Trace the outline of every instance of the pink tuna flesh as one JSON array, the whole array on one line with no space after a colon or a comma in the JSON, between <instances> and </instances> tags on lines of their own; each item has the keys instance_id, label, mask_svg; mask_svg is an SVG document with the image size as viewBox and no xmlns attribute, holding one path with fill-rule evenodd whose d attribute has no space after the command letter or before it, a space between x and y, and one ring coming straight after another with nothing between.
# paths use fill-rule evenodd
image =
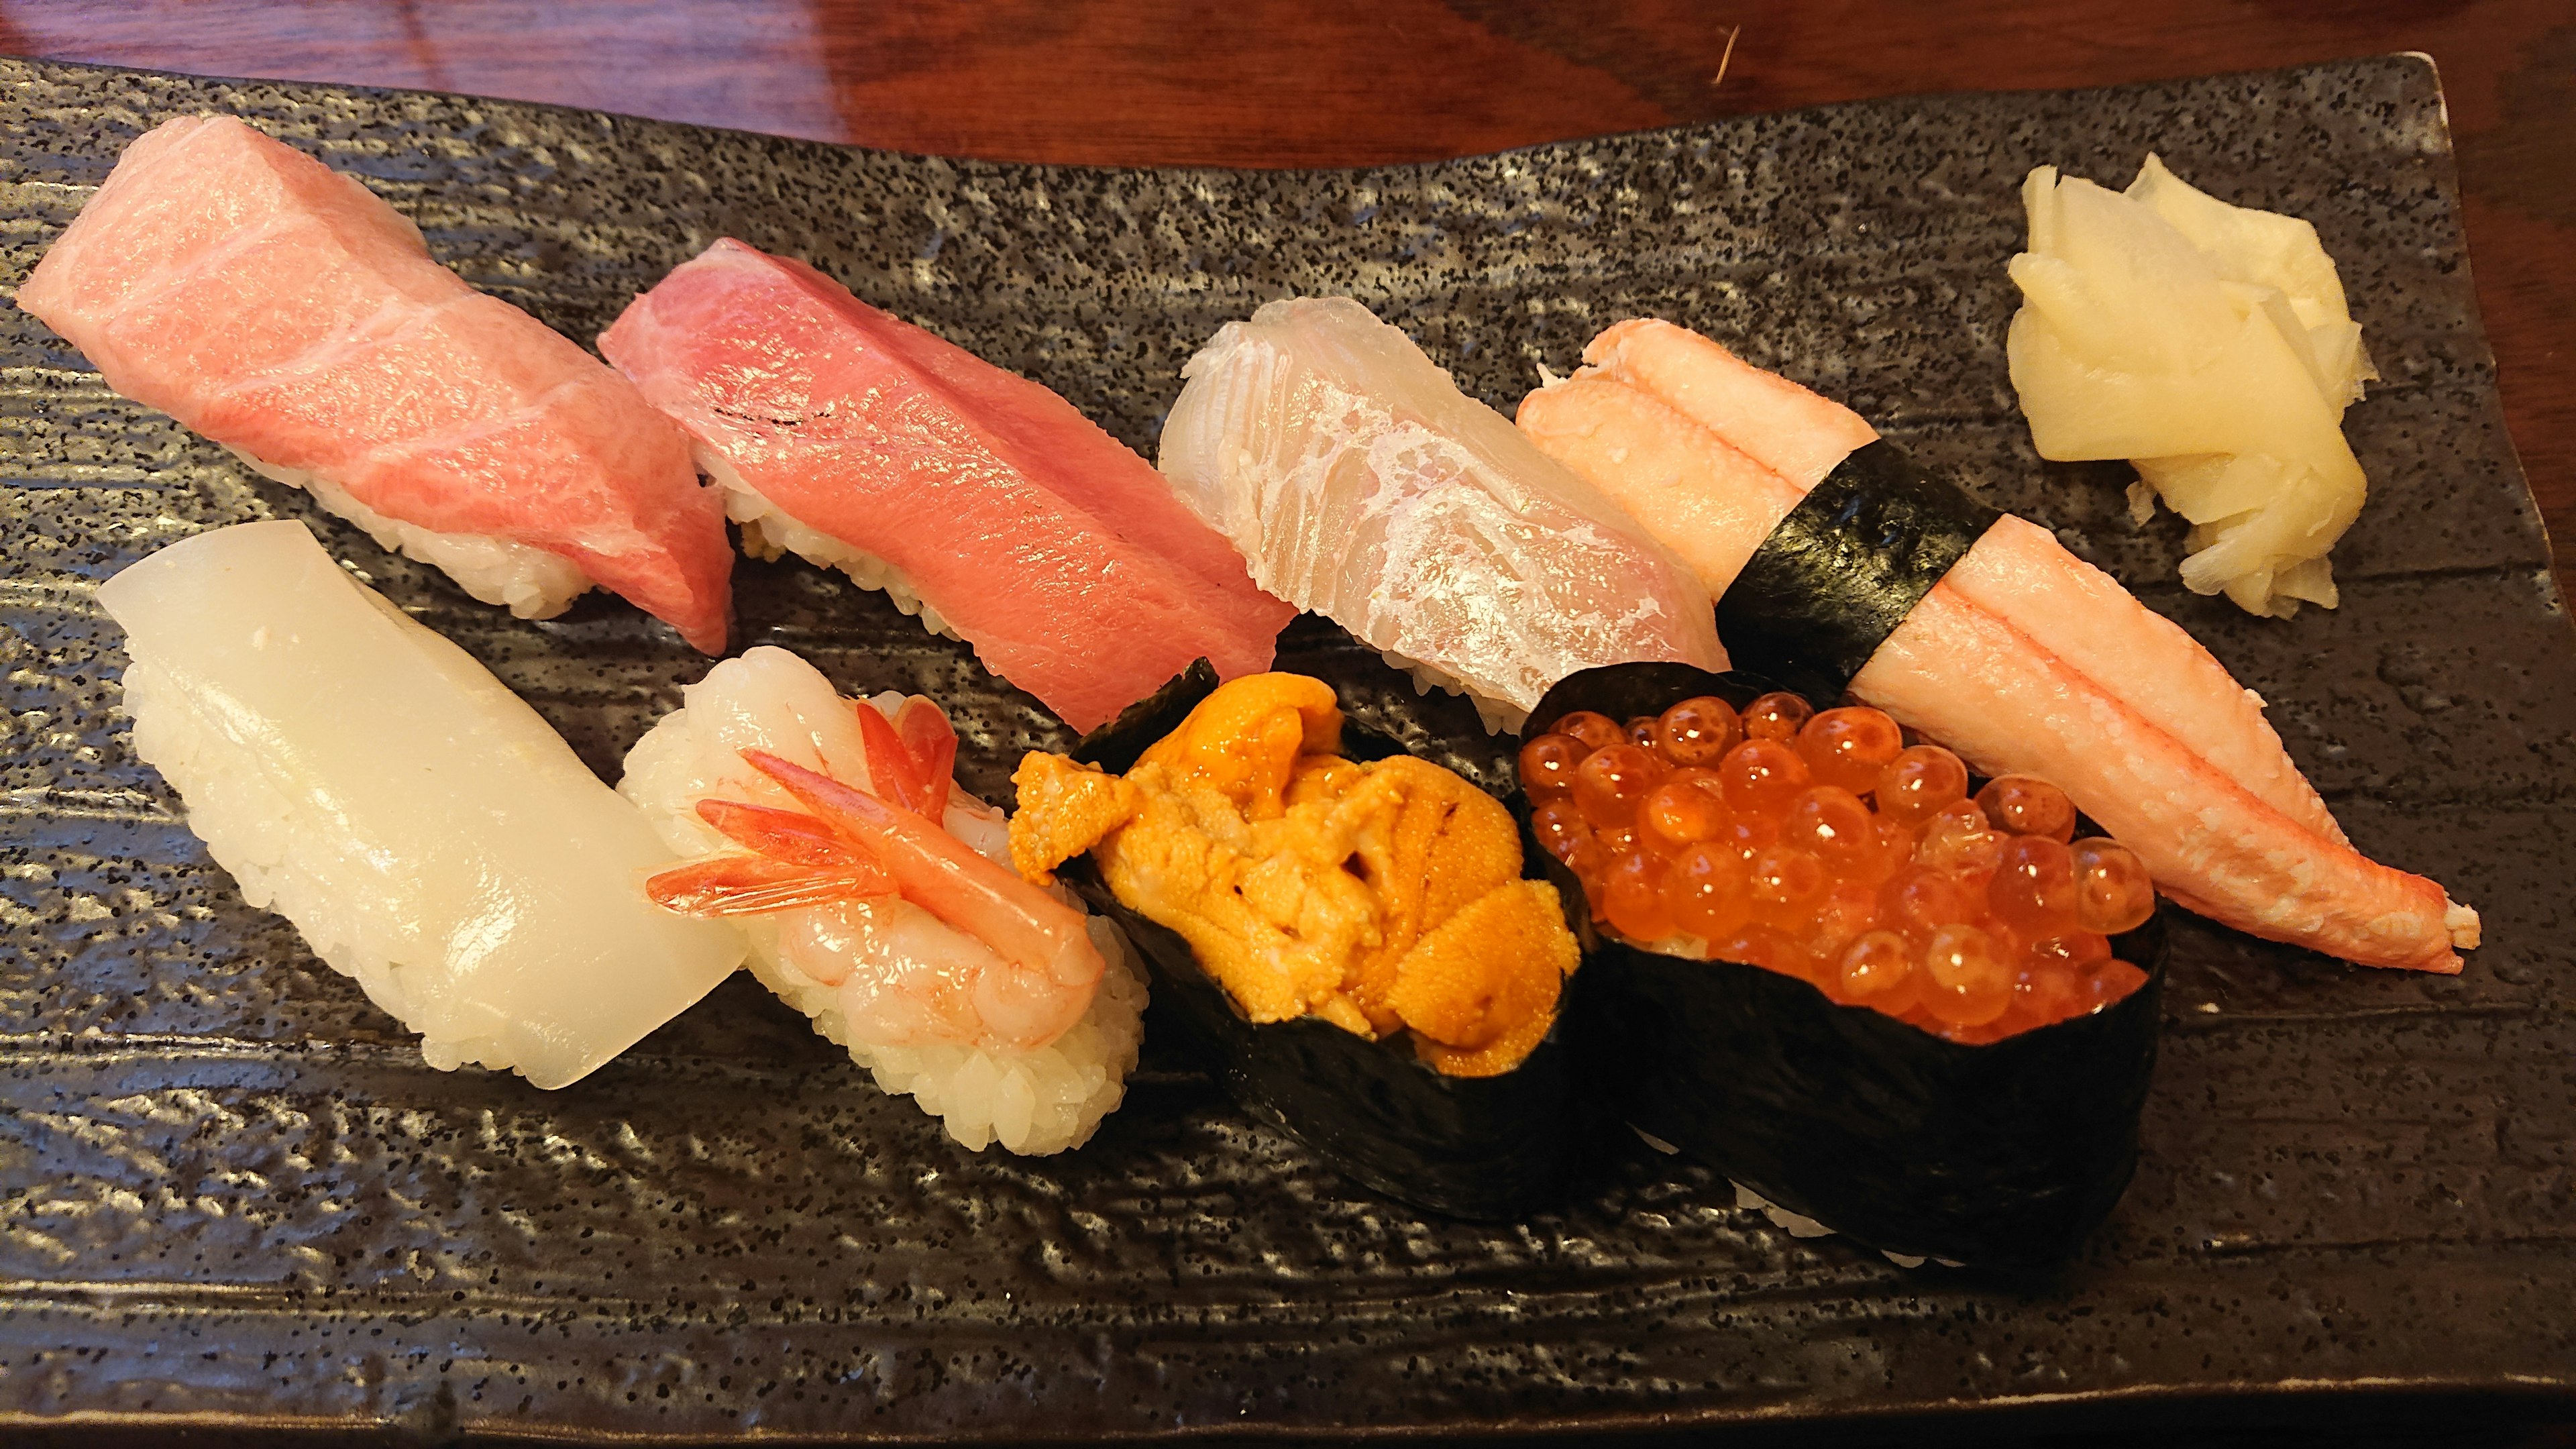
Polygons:
<instances>
[{"instance_id":1,"label":"pink tuna flesh","mask_svg":"<svg viewBox=\"0 0 2576 1449\"><path fill-rule=\"evenodd\" d=\"M532 317L473 289L430 257L415 226L355 181L227 116L174 119L137 140L19 291L18 303L81 349L114 389L272 467L314 474L377 513L434 533L486 537L551 552L676 627L698 649L720 653L728 631L730 555L719 498L698 485L684 437L609 368Z\"/></svg>"},{"instance_id":2,"label":"pink tuna flesh","mask_svg":"<svg viewBox=\"0 0 2576 1449\"><path fill-rule=\"evenodd\" d=\"M2056 782L2092 817L2137 852L2167 895L2222 924L2366 965L2458 972L2456 948L2476 945L2476 916L2431 881L2377 864L2355 852L2248 692L2199 644L2029 522L2008 515L1984 535L1854 677L1850 694L1954 749L1983 773L2031 772ZM1524 399L1517 422L1545 451L1621 502L1722 594L1773 527L1847 453L1876 435L1850 410L1742 362L1711 341L1662 321L1629 321L1607 330L1586 349L1587 368Z\"/></svg>"},{"instance_id":3,"label":"pink tuna flesh","mask_svg":"<svg viewBox=\"0 0 2576 1449\"><path fill-rule=\"evenodd\" d=\"M1234 548L1181 505L1151 467L1052 392L868 306L810 267L722 239L638 298L599 340L602 352L741 486L800 523L887 563L1000 675L1030 692L1077 730L1099 726L1204 655L1226 679L1267 669L1292 607L1258 590Z\"/></svg>"}]
</instances>

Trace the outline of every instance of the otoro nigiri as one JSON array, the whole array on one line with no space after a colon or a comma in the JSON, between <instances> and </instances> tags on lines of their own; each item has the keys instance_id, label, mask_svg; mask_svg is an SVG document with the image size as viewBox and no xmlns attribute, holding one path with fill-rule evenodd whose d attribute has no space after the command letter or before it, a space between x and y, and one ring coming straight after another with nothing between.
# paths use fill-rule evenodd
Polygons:
<instances>
[{"instance_id":1,"label":"otoro nigiri","mask_svg":"<svg viewBox=\"0 0 2576 1449\"><path fill-rule=\"evenodd\" d=\"M1225 677L1264 670L1292 608L1256 588L1234 548L1175 503L1147 464L1055 394L865 304L813 268L722 239L635 300L598 342L603 353L688 432L755 555L792 552L882 590L931 628L966 640L993 671L1026 690L1079 731L1097 727L1204 656Z\"/></svg>"},{"instance_id":2,"label":"otoro nigiri","mask_svg":"<svg viewBox=\"0 0 2576 1449\"><path fill-rule=\"evenodd\" d=\"M1714 670L1726 667L1704 591L1672 554L1600 492L1529 444L1500 414L1468 397L1409 338L1346 297L1273 301L1246 322L1228 323L1183 370L1187 383L1165 426L1159 463L1181 499L1244 552L1261 587L1332 619L1395 662L1474 698L1490 727L1518 721L1553 682L1584 667L1637 660L1675 660Z\"/></svg>"},{"instance_id":3,"label":"otoro nigiri","mask_svg":"<svg viewBox=\"0 0 2576 1449\"><path fill-rule=\"evenodd\" d=\"M2138 853L2163 891L2187 907L2251 934L2301 945L2364 965L2455 972L2478 937L2477 915L2432 881L2371 862L2354 849L2263 717L2261 703L2179 627L2148 610L2106 575L2068 554L2046 530L2007 514L1985 530L1848 681L1851 695L1950 747L1986 773L2031 773L2059 782L2079 807ZM1608 328L1588 345L1581 373L1524 399L1518 423L1538 445L1610 493L1691 561L1711 595L1723 597L1778 523L1849 454L1875 441L1875 430L1848 409L1738 360L1714 342L1668 323L1637 319Z\"/></svg>"},{"instance_id":4,"label":"otoro nigiri","mask_svg":"<svg viewBox=\"0 0 2576 1449\"><path fill-rule=\"evenodd\" d=\"M19 290L16 302L80 348L117 392L164 411L370 532L380 544L444 569L472 596L530 618L550 617L594 583L608 587L673 625L699 650L721 652L727 632L731 554L720 504L697 483L682 436L615 373L531 316L475 290L430 257L417 227L355 181L228 116L173 119L137 140Z\"/></svg>"},{"instance_id":5,"label":"otoro nigiri","mask_svg":"<svg viewBox=\"0 0 2576 1449\"><path fill-rule=\"evenodd\" d=\"M963 1145L1041 1155L1080 1145L1119 1102L1139 1048L1145 988L1115 928L1012 873L1008 829L1000 812L959 788L950 773L957 741L939 707L922 696L845 699L811 664L783 649L763 646L718 664L630 751L621 788L687 862L652 879L647 892L670 909L734 922L749 940L752 972L867 1068L889 1094L910 1094Z\"/></svg>"},{"instance_id":6,"label":"otoro nigiri","mask_svg":"<svg viewBox=\"0 0 2576 1449\"><path fill-rule=\"evenodd\" d=\"M124 692L136 749L185 799L188 823L253 904L285 914L319 955L415 1032L431 1066L510 1068L547 1089L573 1083L697 1001L738 965L744 946L737 933L655 910L640 888L641 875L674 862L641 811L603 784L545 721L470 657L352 579L296 520L226 526L169 546L102 585L99 602L128 633Z\"/></svg>"}]
</instances>

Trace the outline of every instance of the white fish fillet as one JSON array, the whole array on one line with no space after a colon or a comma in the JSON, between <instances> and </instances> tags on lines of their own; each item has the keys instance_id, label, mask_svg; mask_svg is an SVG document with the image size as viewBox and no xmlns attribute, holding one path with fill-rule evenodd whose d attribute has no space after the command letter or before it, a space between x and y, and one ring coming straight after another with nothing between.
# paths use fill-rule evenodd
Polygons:
<instances>
[{"instance_id":1,"label":"white fish fillet","mask_svg":"<svg viewBox=\"0 0 2576 1449\"><path fill-rule=\"evenodd\" d=\"M600 782L544 720L470 657L349 577L298 521L226 527L176 543L109 580L99 600L129 635L125 693L137 751L182 794L191 826L254 904L286 915L320 956L415 1032L430 1065L510 1068L548 1089L577 1080L705 996L742 958L742 941L730 930L661 913L642 896L639 876L673 861L640 811Z\"/></svg>"},{"instance_id":2,"label":"white fish fillet","mask_svg":"<svg viewBox=\"0 0 2576 1449\"><path fill-rule=\"evenodd\" d=\"M1516 723L1555 681L1586 667L1636 660L1681 660L1714 670L1726 667L1703 586L1614 503L1543 454L1498 413L1466 396L1411 340L1346 297L1273 301L1246 322L1228 323L1183 370L1187 383L1164 429L1159 464L1182 500L1243 552L1260 588L1338 622L1368 644L1476 698L1489 726Z\"/></svg>"}]
</instances>

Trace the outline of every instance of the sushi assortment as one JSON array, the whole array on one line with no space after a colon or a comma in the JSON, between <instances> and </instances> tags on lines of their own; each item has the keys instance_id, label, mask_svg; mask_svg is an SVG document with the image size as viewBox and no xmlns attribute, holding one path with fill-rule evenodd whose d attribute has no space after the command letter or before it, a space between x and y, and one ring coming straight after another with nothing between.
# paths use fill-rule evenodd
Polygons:
<instances>
[{"instance_id":1,"label":"sushi assortment","mask_svg":"<svg viewBox=\"0 0 2576 1449\"><path fill-rule=\"evenodd\" d=\"M1979 506L1952 485L1922 476L1850 410L1742 362L1713 341L1662 321L1627 321L1594 338L1575 377L1527 396L1518 423L1539 445L1616 498L1690 559L1723 618L1735 614L1739 659L1765 671L1805 673L1811 689L1873 705L1987 773L2045 777L2144 860L2162 893L2235 929L2366 965L2455 973L2480 936L2476 913L2432 881L2373 862L2356 851L2263 716L2263 704L2192 638L2032 523Z\"/></svg>"},{"instance_id":2,"label":"sushi assortment","mask_svg":"<svg viewBox=\"0 0 2576 1449\"><path fill-rule=\"evenodd\" d=\"M2126 1183L2160 1010L2162 896L2233 927L2371 966L2459 972L2476 912L2353 848L2246 691L2199 644L2037 528L1917 468L1856 414L1667 321L1620 321L1508 418L1469 398L1412 340L1349 297L1287 298L1223 326L1188 363L1152 466L1049 390L877 309L809 265L722 239L635 298L589 353L440 267L409 222L354 182L226 117L195 117L140 138L18 294L126 395L175 417L488 602L543 618L593 584L621 593L715 656L729 646L729 518L754 556L793 554L888 596L1087 736L1072 753L1026 752L1008 817L958 782L959 729L932 697L849 694L802 656L768 645L719 659L633 747L613 791L491 674L349 576L300 522L221 527L133 564L100 589L127 638L126 711L215 858L421 1038L426 1059L569 1085L701 999L739 964L965 1148L1060 1153L1091 1139L1139 1061L1146 1004L1237 1098L1362 1185L1435 1212L1509 1220L1562 1192L1592 1103L1767 1199L1895 1253L2029 1268L2071 1252ZM2197 523L2246 608L2334 602L2313 508L2239 494L2249 468L2357 508L2360 476L2318 448L2218 436L2137 453ZM2158 215L2307 368L2319 417L2339 411L2369 370L2331 270L2284 229L2191 191L2154 164L2123 204ZM1522 738L1509 800L1347 722L1333 681L1270 671L1280 631L1301 608ZM2108 416L2069 376L2085 328L2035 291L2012 358L2043 442ZM2034 177L2032 279L2117 246L2084 229L2098 198Z\"/></svg>"}]
</instances>

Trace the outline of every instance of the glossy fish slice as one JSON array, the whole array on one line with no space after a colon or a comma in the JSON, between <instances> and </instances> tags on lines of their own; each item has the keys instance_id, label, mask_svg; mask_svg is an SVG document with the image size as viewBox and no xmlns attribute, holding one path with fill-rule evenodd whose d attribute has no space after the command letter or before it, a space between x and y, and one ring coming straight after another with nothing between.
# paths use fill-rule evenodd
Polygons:
<instances>
[{"instance_id":1,"label":"glossy fish slice","mask_svg":"<svg viewBox=\"0 0 2576 1449\"><path fill-rule=\"evenodd\" d=\"M2137 851L2168 896L2224 924L2368 965L2455 973L2478 937L2477 916L2431 881L2374 863L2355 851L2263 717L2260 702L2187 634L2026 521L2007 516L1980 538L1851 681L1851 694L1958 751L1983 772L2033 772L2061 783L2079 806ZM1584 371L1523 401L1518 423L1541 448L1617 499L1691 562L1712 594L1722 594L1774 525L1849 451L1876 434L1850 410L1742 362L1711 341L1668 323L1638 319L1608 328L1586 348Z\"/></svg>"},{"instance_id":2,"label":"glossy fish slice","mask_svg":"<svg viewBox=\"0 0 2576 1449\"><path fill-rule=\"evenodd\" d=\"M352 179L228 116L174 119L137 140L17 293L17 303L79 347L116 391L169 414L366 529L381 543L444 569L473 596L531 618L554 614L596 582L670 623L703 652L722 652L727 632L731 555L717 498L698 484L683 437L612 370L526 313L475 290L429 256L417 227Z\"/></svg>"},{"instance_id":3,"label":"glossy fish slice","mask_svg":"<svg viewBox=\"0 0 2576 1449\"><path fill-rule=\"evenodd\" d=\"M1726 667L1705 593L1685 567L1610 500L1531 446L1501 415L1468 397L1407 337L1346 297L1273 301L1246 322L1228 323L1183 370L1187 383L1164 428L1160 465L1184 503L1241 549L1261 587L1338 623L1394 660L1475 698L1489 723L1518 720L1553 682L1584 667L1635 660L1678 660L1714 670Z\"/></svg>"},{"instance_id":4,"label":"glossy fish slice","mask_svg":"<svg viewBox=\"0 0 2576 1449\"><path fill-rule=\"evenodd\" d=\"M812 268L722 239L636 299L599 341L603 353L694 438L700 463L723 485L750 550L770 557L787 550L885 591L928 626L966 640L989 668L1035 696L1079 731L1097 727L1202 656L1227 677L1263 670L1293 609L1257 589L1233 547L1175 502L1149 465L1052 392L869 306Z\"/></svg>"}]
</instances>

